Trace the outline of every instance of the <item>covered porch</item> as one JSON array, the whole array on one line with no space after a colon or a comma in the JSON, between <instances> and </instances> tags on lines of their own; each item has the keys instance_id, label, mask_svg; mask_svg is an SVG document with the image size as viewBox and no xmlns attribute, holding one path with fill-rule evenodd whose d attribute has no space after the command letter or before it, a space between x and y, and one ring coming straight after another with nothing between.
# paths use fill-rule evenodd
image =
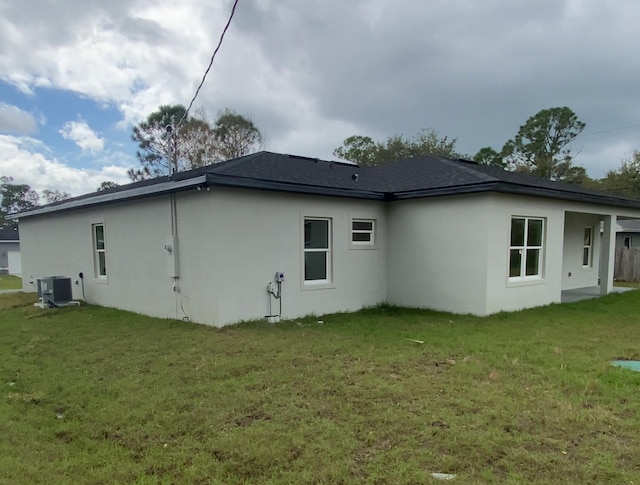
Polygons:
<instances>
[{"instance_id":1,"label":"covered porch","mask_svg":"<svg viewBox=\"0 0 640 485\"><path fill-rule=\"evenodd\" d=\"M565 214L563 243L561 301L566 302L582 300L608 294L614 292L623 292L634 288L613 287L618 220L640 220L623 211L619 213L578 212L567 210Z\"/></svg>"}]
</instances>

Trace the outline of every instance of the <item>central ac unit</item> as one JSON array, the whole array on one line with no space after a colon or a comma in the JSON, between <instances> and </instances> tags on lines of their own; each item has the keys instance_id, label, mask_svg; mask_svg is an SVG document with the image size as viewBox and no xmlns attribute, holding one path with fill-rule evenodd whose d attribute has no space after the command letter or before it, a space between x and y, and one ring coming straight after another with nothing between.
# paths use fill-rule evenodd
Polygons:
<instances>
[{"instance_id":1,"label":"central ac unit","mask_svg":"<svg viewBox=\"0 0 640 485\"><path fill-rule=\"evenodd\" d=\"M40 301L45 305L56 306L59 304L67 303L72 300L72 293L71 278L62 276L50 276L37 279L37 288Z\"/></svg>"}]
</instances>

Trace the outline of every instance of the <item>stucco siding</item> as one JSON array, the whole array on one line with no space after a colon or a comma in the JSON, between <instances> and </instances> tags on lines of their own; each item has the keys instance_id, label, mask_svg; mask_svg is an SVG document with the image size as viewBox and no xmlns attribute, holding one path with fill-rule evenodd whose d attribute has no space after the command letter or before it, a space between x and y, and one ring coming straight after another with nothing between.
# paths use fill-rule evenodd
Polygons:
<instances>
[{"instance_id":1,"label":"stucco siding","mask_svg":"<svg viewBox=\"0 0 640 485\"><path fill-rule=\"evenodd\" d=\"M282 317L354 310L386 301L386 218L383 203L312 196L292 196L280 193L245 190L217 189L179 193L176 198L177 243L171 239L171 208L169 195L123 204L115 204L41 217L25 218L21 223L23 252L24 290L35 291L35 278L59 274L77 280L80 272L84 272L85 294L87 302L168 318L187 318L192 321L219 326L243 320L262 318L269 313L269 297L266 288L278 270L286 273L282 288ZM323 288L309 289L303 285L303 221L305 216L330 218L332 230L332 283ZM376 220L376 249L353 249L350 244L350 217ZM107 275L106 281L94 277L94 264L92 227L93 223L104 223ZM172 277L169 261L174 256L178 258L178 279ZM74 298L82 298L81 285L73 284ZM279 313L279 302L272 298L272 313ZM176 244L170 254L164 246Z\"/></svg>"},{"instance_id":2,"label":"stucco siding","mask_svg":"<svg viewBox=\"0 0 640 485\"><path fill-rule=\"evenodd\" d=\"M167 276L163 245L165 237L170 233L170 212L169 197L165 196L126 204L117 204L57 214L53 216L26 218L20 222L23 269L23 286L26 291L36 291L35 278L54 275L71 277L73 281L73 298L82 298L82 286L78 273L83 272L85 297L89 303L119 308L162 317L177 317L171 280ZM95 277L92 224L104 223L107 276L105 280Z\"/></svg>"},{"instance_id":3,"label":"stucco siding","mask_svg":"<svg viewBox=\"0 0 640 485\"><path fill-rule=\"evenodd\" d=\"M460 313L485 314L486 304L488 212L485 196L461 196L424 199L392 202L389 212L389 301L398 305L429 308Z\"/></svg>"},{"instance_id":4,"label":"stucco siding","mask_svg":"<svg viewBox=\"0 0 640 485\"><path fill-rule=\"evenodd\" d=\"M543 199L497 195L491 195L491 229L489 233L489 262L487 308L488 314L504 311L518 310L560 301L564 224L564 211L561 204ZM509 278L509 256L511 221L513 217L521 217L544 218L544 226L542 266L542 278L526 281L519 281Z\"/></svg>"},{"instance_id":5,"label":"stucco siding","mask_svg":"<svg viewBox=\"0 0 640 485\"><path fill-rule=\"evenodd\" d=\"M286 275L282 286L282 312L284 319L303 315L353 310L386 301L386 218L383 203L322 197L300 196L244 190L216 189L218 190L184 193L178 199L180 262L180 288L185 310L193 320L219 325L246 319L262 318L269 313L269 297L266 288L278 270ZM303 281L303 222L305 217L331 218L331 235L332 283L321 288L306 288ZM376 220L376 249L353 249L350 244L350 217ZM280 302L271 298L272 313L278 314Z\"/></svg>"},{"instance_id":6,"label":"stucco siding","mask_svg":"<svg viewBox=\"0 0 640 485\"><path fill-rule=\"evenodd\" d=\"M598 284L598 275L602 248L599 233L600 221L612 215L611 209L605 206L530 197L495 194L490 197L494 200L491 212L493 220L489 246L489 274L487 304L487 313L518 310L553 303L560 302L562 289L567 289L594 286ZM510 221L513 216L541 217L545 219L544 265L542 278L536 281L519 282L511 282L508 277L508 254ZM582 268L582 243L585 224L594 226L594 251L592 268ZM636 211L618 208L617 214L632 217Z\"/></svg>"},{"instance_id":7,"label":"stucco siding","mask_svg":"<svg viewBox=\"0 0 640 485\"><path fill-rule=\"evenodd\" d=\"M561 290L598 284L599 253L610 253L598 236L601 219L612 244L615 236L608 228L617 215L632 218L640 216L638 211L622 209L614 211L604 206L526 196L484 193L387 202L242 189L213 187L209 190L190 190L175 194L175 212L168 194L88 208L25 217L20 221L23 283L25 291L36 291L35 279L55 275L72 277L74 298L84 298L78 273L84 273L84 296L88 302L161 317L182 319L217 326L278 314L282 304L282 318L355 310L387 301L399 305L481 315L533 307L561 301ZM543 218L544 224L541 276L519 280L509 277L510 232L512 217ZM322 285L304 284L304 217L327 220L330 228L330 281ZM351 241L351 219L375 220L375 246L354 245ZM107 278L97 278L92 224L104 224ZM584 227L594 227L593 265L585 268L582 264ZM276 270L285 274L280 301L267 293L267 284L274 281ZM604 293L612 281L612 264L601 265Z\"/></svg>"}]
</instances>

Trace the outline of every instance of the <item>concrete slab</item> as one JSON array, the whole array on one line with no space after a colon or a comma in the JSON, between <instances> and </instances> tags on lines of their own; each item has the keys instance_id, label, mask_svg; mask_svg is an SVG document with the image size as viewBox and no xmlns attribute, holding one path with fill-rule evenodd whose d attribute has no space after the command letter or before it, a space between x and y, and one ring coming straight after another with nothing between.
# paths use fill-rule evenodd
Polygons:
<instances>
[{"instance_id":1,"label":"concrete slab","mask_svg":"<svg viewBox=\"0 0 640 485\"><path fill-rule=\"evenodd\" d=\"M601 296L599 286L592 286L594 287L589 287L567 290L563 290L561 294L561 303L568 303L580 301L588 299L597 298ZM617 287L612 287L612 293L620 293L637 290L635 288Z\"/></svg>"}]
</instances>

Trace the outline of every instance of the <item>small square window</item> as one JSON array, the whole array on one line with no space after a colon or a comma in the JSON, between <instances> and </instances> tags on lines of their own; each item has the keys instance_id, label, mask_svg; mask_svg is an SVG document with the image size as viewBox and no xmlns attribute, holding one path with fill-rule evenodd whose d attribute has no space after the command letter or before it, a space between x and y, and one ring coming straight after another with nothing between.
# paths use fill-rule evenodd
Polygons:
<instances>
[{"instance_id":1,"label":"small square window","mask_svg":"<svg viewBox=\"0 0 640 485\"><path fill-rule=\"evenodd\" d=\"M371 246L375 245L375 220L371 219L352 219L351 224L351 244L357 246Z\"/></svg>"}]
</instances>

